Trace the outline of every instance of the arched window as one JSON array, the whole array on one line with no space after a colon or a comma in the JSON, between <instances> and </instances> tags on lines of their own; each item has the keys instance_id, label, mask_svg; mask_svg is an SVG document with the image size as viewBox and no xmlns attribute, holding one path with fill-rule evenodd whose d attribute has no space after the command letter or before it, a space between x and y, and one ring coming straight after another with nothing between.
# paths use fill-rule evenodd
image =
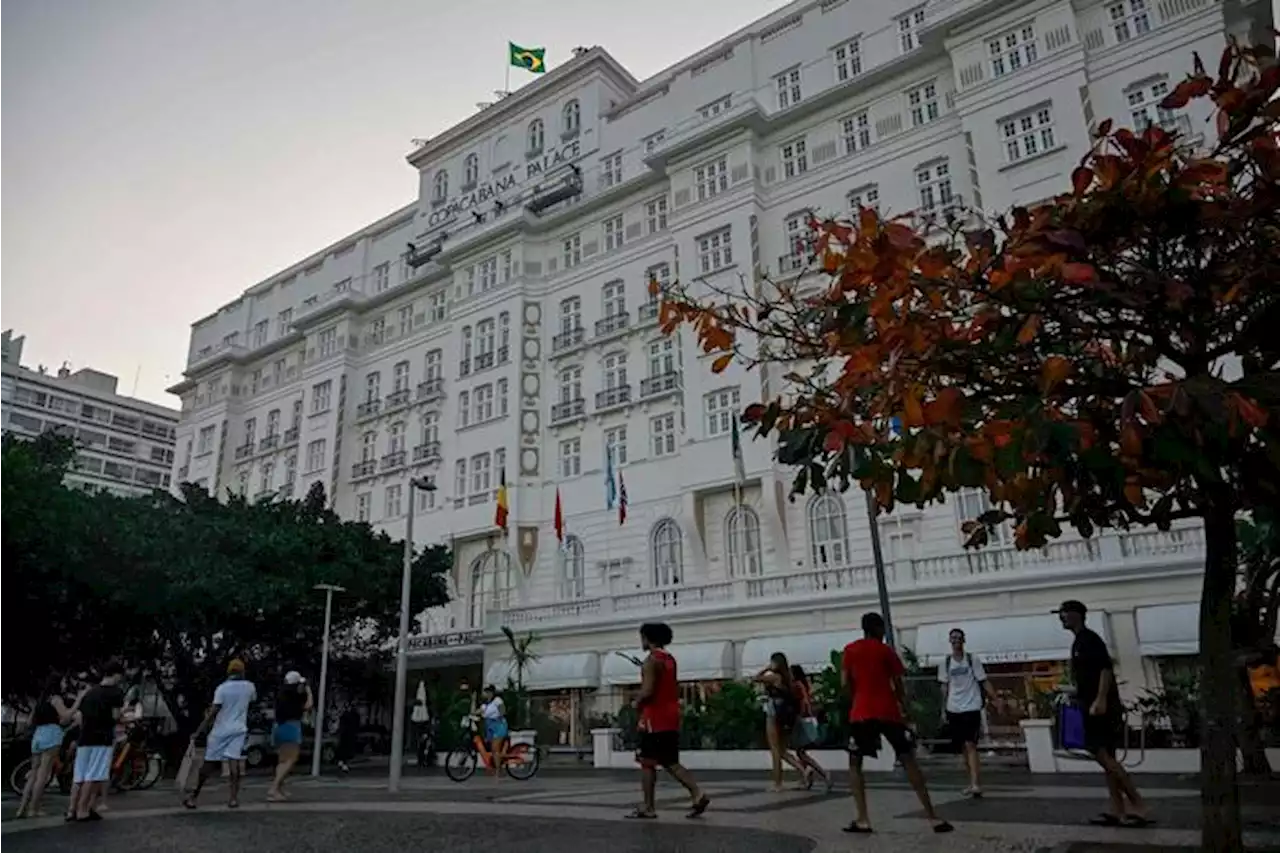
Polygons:
<instances>
[{"instance_id":1,"label":"arched window","mask_svg":"<svg viewBox=\"0 0 1280 853\"><path fill-rule=\"evenodd\" d=\"M682 534L676 522L668 517L658 522L651 535L651 561L653 569L653 582L655 587L664 587L680 584L683 575Z\"/></svg>"},{"instance_id":2,"label":"arched window","mask_svg":"<svg viewBox=\"0 0 1280 853\"><path fill-rule=\"evenodd\" d=\"M570 135L578 133L580 129L580 107L579 102L575 99L566 103L563 109L563 131L565 135Z\"/></svg>"},{"instance_id":3,"label":"arched window","mask_svg":"<svg viewBox=\"0 0 1280 853\"><path fill-rule=\"evenodd\" d=\"M585 558L584 547L579 537L570 535L566 537L560 553L562 573L562 597L566 599L575 599L582 598L585 594Z\"/></svg>"},{"instance_id":4,"label":"arched window","mask_svg":"<svg viewBox=\"0 0 1280 853\"><path fill-rule=\"evenodd\" d=\"M839 567L846 565L849 558L849 549L845 509L843 502L838 496L829 494L815 496L810 502L807 511L813 563L816 567L832 566Z\"/></svg>"},{"instance_id":5,"label":"arched window","mask_svg":"<svg viewBox=\"0 0 1280 853\"><path fill-rule=\"evenodd\" d=\"M469 187L474 185L478 182L479 168L478 156L472 153L465 158L464 165L464 184Z\"/></svg>"},{"instance_id":6,"label":"arched window","mask_svg":"<svg viewBox=\"0 0 1280 853\"><path fill-rule=\"evenodd\" d=\"M541 119L534 119L528 126L528 153L537 153L542 151L544 146L544 138L545 134L544 125Z\"/></svg>"},{"instance_id":7,"label":"arched window","mask_svg":"<svg viewBox=\"0 0 1280 853\"><path fill-rule=\"evenodd\" d=\"M511 593L514 587L514 578L511 557L506 551L488 550L476 557L470 568L470 589L469 614L470 628L483 629L488 611L498 612L507 609L511 603Z\"/></svg>"},{"instance_id":8,"label":"arched window","mask_svg":"<svg viewBox=\"0 0 1280 853\"><path fill-rule=\"evenodd\" d=\"M446 171L442 169L436 173L434 178L433 191L433 200L437 202L442 202L448 197L448 175Z\"/></svg>"},{"instance_id":9,"label":"arched window","mask_svg":"<svg viewBox=\"0 0 1280 853\"><path fill-rule=\"evenodd\" d=\"M762 575L760 535L760 525L758 516L752 508L744 505L736 507L730 511L726 520L726 552L729 556L729 577L752 577Z\"/></svg>"}]
</instances>

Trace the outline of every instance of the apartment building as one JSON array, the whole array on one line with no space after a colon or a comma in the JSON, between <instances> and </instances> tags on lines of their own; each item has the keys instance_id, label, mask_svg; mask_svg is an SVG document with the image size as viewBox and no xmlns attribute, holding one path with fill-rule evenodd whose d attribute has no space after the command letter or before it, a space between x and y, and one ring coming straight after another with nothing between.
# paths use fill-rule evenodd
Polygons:
<instances>
[{"instance_id":1,"label":"apartment building","mask_svg":"<svg viewBox=\"0 0 1280 853\"><path fill-rule=\"evenodd\" d=\"M65 480L70 485L111 491L124 496L170 488L178 411L117 393L118 377L88 368L72 371L65 365L52 375L42 366L34 370L21 365L24 338L6 330L0 337L3 348L0 416L3 432L30 438L52 430L76 439L78 448L73 468Z\"/></svg>"},{"instance_id":2,"label":"apartment building","mask_svg":"<svg viewBox=\"0 0 1280 853\"><path fill-rule=\"evenodd\" d=\"M1156 121L1204 142L1215 133L1204 104L1168 111L1158 102L1190 70L1192 53L1216 57L1227 37L1264 38L1271 14L1264 3L1204 0L1124 0L1069 2L798 0L642 82L599 47L580 50L571 61L417 147L407 157L419 176L417 200L265 280L193 327L185 381L171 389L184 400L174 477L273 500L323 483L337 512L401 535L413 500L416 540L454 545L453 602L422 617L414 657L421 668L463 665L496 682L510 670L499 625L537 633L541 658L527 678L565 721L564 742L582 742L588 714L613 707L639 676L629 659L638 622L660 618L674 624L684 680L705 685L757 669L778 648L806 667L821 667L877 599L866 511L861 494L788 497L792 472L776 462L771 442L746 440L740 504L730 447L731 419L743 406L777 390L779 379L735 366L715 375L687 332L663 337L647 282L694 281L719 286L804 274L806 216L845 214L870 205L887 215L960 216L1043 200L1063 190L1102 118L1138 126ZM1070 642L1047 611L1065 597L1083 599L1098 611L1093 621L1117 652L1127 693L1158 682L1162 659L1193 653L1203 539L1194 527L1064 539L1039 552L1016 553L1007 535L981 553L962 551L959 524L986 508L981 494L960 494L944 506L879 517L899 638L927 663L945 653L947 629L963 626L975 654L1041 680L1055 678ZM504 481L510 497L510 535L494 528L495 495ZM565 524L562 544L553 529L558 496ZM627 495L626 523L606 495ZM410 478L433 477L434 491L414 489Z\"/></svg>"}]
</instances>

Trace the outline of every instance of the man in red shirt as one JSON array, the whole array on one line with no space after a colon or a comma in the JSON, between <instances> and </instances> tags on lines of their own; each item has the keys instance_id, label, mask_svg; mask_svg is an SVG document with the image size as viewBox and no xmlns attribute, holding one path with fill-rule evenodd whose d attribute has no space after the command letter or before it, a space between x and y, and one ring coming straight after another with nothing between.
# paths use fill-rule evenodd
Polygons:
<instances>
[{"instance_id":1,"label":"man in red shirt","mask_svg":"<svg viewBox=\"0 0 1280 853\"><path fill-rule=\"evenodd\" d=\"M640 627L641 646L648 654L642 666L642 681L640 693L634 704L640 714L637 759L642 769L643 805L627 816L634 819L653 819L657 817L655 800L657 769L660 765L690 793L693 806L687 816L691 818L700 816L710 804L710 800L701 790L689 772L679 762L679 733L681 714L676 660L666 649L673 637L672 629L664 623L646 623Z\"/></svg>"},{"instance_id":2,"label":"man in red shirt","mask_svg":"<svg viewBox=\"0 0 1280 853\"><path fill-rule=\"evenodd\" d=\"M916 758L914 734L907 724L904 712L905 698L904 667L896 652L884 642L885 622L879 613L864 614L861 621L864 638L844 647L842 663L842 681L851 694L849 753L851 784L857 816L843 831L860 834L872 833L868 814L865 778L862 771L863 758L878 756L882 737L892 747L936 832L945 833L953 830L953 825L937 816L930 798L922 771Z\"/></svg>"}]
</instances>

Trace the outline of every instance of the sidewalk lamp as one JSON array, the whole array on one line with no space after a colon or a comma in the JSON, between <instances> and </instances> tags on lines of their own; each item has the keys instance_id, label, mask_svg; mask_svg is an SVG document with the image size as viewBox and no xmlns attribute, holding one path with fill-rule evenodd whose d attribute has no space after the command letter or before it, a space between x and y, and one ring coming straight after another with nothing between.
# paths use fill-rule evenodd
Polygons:
<instances>
[{"instance_id":1,"label":"sidewalk lamp","mask_svg":"<svg viewBox=\"0 0 1280 853\"><path fill-rule=\"evenodd\" d=\"M315 718L314 744L311 775L319 778L321 766L322 742L326 718L326 693L332 606L334 592L346 592L344 587L324 583L315 585L312 589L324 591L326 596L322 646L322 658Z\"/></svg>"},{"instance_id":2,"label":"sidewalk lamp","mask_svg":"<svg viewBox=\"0 0 1280 853\"><path fill-rule=\"evenodd\" d=\"M392 737L388 787L390 792L399 792L404 754L406 689L407 675L407 652L410 617L410 605L414 551L415 489L430 493L436 490L433 477L410 478L409 491L409 501L402 571L400 623L397 642Z\"/></svg>"}]
</instances>

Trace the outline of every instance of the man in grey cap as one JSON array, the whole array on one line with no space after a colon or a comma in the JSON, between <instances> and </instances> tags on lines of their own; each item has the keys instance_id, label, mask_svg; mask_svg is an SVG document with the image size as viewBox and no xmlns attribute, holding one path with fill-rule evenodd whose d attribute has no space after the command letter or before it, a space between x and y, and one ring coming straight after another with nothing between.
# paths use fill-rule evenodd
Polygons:
<instances>
[{"instance_id":1,"label":"man in grey cap","mask_svg":"<svg viewBox=\"0 0 1280 853\"><path fill-rule=\"evenodd\" d=\"M1120 700L1113 662L1105 643L1097 633L1086 626L1087 607L1079 600L1066 600L1056 612L1063 627L1074 634L1071 656L1071 668L1076 688L1076 701L1084 715L1084 745L1104 771L1110 799L1109 809L1089 821L1095 825L1140 827L1150 825L1146 805L1124 766L1116 757L1116 750L1123 742L1125 726L1124 710Z\"/></svg>"}]
</instances>

